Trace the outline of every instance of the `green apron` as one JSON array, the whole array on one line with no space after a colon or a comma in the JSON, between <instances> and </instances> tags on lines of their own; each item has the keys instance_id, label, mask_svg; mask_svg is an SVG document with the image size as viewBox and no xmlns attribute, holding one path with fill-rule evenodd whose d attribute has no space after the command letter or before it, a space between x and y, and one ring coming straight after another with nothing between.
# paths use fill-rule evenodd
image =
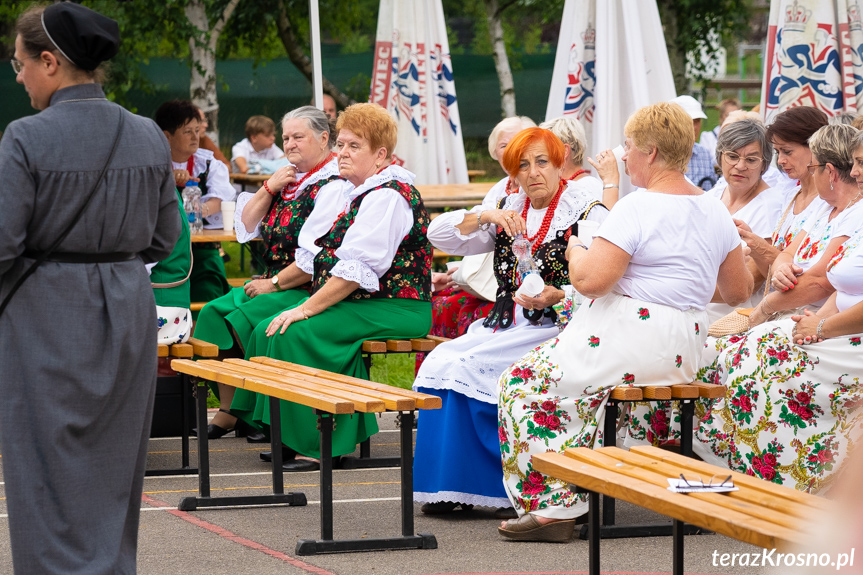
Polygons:
<instances>
[{"instance_id":1,"label":"green apron","mask_svg":"<svg viewBox=\"0 0 863 575\"><path fill-rule=\"evenodd\" d=\"M152 268L150 278L153 285L155 301L157 306L183 308L188 309L190 305L190 289L189 276L191 264L190 233L188 222L181 198L178 191L179 203L179 215L181 222L181 233L170 255Z\"/></svg>"}]
</instances>

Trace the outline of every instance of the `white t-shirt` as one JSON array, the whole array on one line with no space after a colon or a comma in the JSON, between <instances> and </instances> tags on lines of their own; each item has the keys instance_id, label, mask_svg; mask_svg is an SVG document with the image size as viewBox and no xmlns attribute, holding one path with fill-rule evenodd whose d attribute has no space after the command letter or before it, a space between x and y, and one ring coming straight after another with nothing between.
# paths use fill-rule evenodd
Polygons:
<instances>
[{"instance_id":1,"label":"white t-shirt","mask_svg":"<svg viewBox=\"0 0 863 575\"><path fill-rule=\"evenodd\" d=\"M844 242L828 264L827 269L827 278L830 283L837 291L836 303L840 312L845 310L863 300L863 224L849 239Z\"/></svg>"},{"instance_id":2,"label":"white t-shirt","mask_svg":"<svg viewBox=\"0 0 863 575\"><path fill-rule=\"evenodd\" d=\"M745 222L758 237L770 238L782 213L782 195L774 193L768 188L762 191L736 212L731 217ZM720 200L725 193L729 193L725 185L721 186L717 185L707 193Z\"/></svg>"},{"instance_id":3,"label":"white t-shirt","mask_svg":"<svg viewBox=\"0 0 863 575\"><path fill-rule=\"evenodd\" d=\"M609 241L632 256L626 271L615 287L615 292L648 302L658 303L684 310L692 308L703 310L714 294L719 268L729 253L741 243L735 226L724 205L712 195L683 196L649 192L629 194L619 201L599 229L596 235Z\"/></svg>"},{"instance_id":4,"label":"white t-shirt","mask_svg":"<svg viewBox=\"0 0 863 575\"><path fill-rule=\"evenodd\" d=\"M231 162L236 171L238 171L235 161L238 158L244 158L249 165L258 160L275 160L284 156L284 151L273 143L270 147L259 152L257 152L247 137L232 147L232 155Z\"/></svg>"},{"instance_id":5,"label":"white t-shirt","mask_svg":"<svg viewBox=\"0 0 863 575\"><path fill-rule=\"evenodd\" d=\"M209 172L207 180L207 192L201 199L204 203L211 198L217 197L224 201L233 201L236 196L236 192L230 181L228 169L224 163L215 159L212 151L200 148L194 153L193 177L197 177L208 169L206 164L209 160ZM222 212L218 210L204 220L204 229L223 229ZM187 169L187 162L172 162L173 169Z\"/></svg>"}]
</instances>

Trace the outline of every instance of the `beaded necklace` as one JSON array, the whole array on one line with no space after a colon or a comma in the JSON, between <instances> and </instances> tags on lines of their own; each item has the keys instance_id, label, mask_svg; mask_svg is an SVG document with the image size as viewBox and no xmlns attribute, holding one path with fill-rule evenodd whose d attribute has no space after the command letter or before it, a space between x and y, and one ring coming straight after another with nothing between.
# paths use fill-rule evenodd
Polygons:
<instances>
[{"instance_id":1,"label":"beaded necklace","mask_svg":"<svg viewBox=\"0 0 863 575\"><path fill-rule=\"evenodd\" d=\"M561 179L558 189L548 206L539 229L533 236L528 236L525 232L525 237L532 245L532 253L535 253L541 244L541 240L547 235L559 199L566 187L566 181ZM530 199L526 198L525 204L521 216L526 223L529 207L530 209Z\"/></svg>"},{"instance_id":2,"label":"beaded necklace","mask_svg":"<svg viewBox=\"0 0 863 575\"><path fill-rule=\"evenodd\" d=\"M281 193L283 200L291 200L295 196L296 192L305 181L312 175L321 169L336 156L335 152L331 152L328 156L308 172L298 181L287 185L283 188Z\"/></svg>"},{"instance_id":3,"label":"beaded necklace","mask_svg":"<svg viewBox=\"0 0 863 575\"><path fill-rule=\"evenodd\" d=\"M586 173L590 173L587 171L589 170L581 169L576 172L569 178L565 181L572 181L579 176Z\"/></svg>"},{"instance_id":4,"label":"beaded necklace","mask_svg":"<svg viewBox=\"0 0 863 575\"><path fill-rule=\"evenodd\" d=\"M518 191L519 187L515 179L511 177L509 177L506 188L505 193L508 196Z\"/></svg>"}]
</instances>

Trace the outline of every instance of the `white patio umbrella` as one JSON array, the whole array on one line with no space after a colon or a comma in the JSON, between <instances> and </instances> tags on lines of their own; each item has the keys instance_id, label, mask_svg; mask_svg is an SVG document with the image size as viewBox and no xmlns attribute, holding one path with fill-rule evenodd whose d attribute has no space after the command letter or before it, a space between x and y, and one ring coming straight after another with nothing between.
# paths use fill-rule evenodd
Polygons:
<instances>
[{"instance_id":1,"label":"white patio umbrella","mask_svg":"<svg viewBox=\"0 0 863 575\"><path fill-rule=\"evenodd\" d=\"M640 107L674 98L676 93L658 11L655 0L566 0L562 21L546 115L546 120L573 113L583 123L587 137L587 155L592 156L598 151L615 147L623 142L623 126L630 115ZM631 189L624 177L621 186L621 196Z\"/></svg>"},{"instance_id":2,"label":"white patio umbrella","mask_svg":"<svg viewBox=\"0 0 863 575\"><path fill-rule=\"evenodd\" d=\"M863 30L861 26L861 12L858 0L772 0L762 86L761 110L767 124L777 114L791 107L803 105L817 107L829 115L863 110L863 63L860 56L863 51Z\"/></svg>"},{"instance_id":3,"label":"white patio umbrella","mask_svg":"<svg viewBox=\"0 0 863 575\"><path fill-rule=\"evenodd\" d=\"M380 0L370 101L387 108L398 121L398 143L395 149L395 161L417 175L416 184L468 183L468 179L461 127L451 61L441 0Z\"/></svg>"}]
</instances>

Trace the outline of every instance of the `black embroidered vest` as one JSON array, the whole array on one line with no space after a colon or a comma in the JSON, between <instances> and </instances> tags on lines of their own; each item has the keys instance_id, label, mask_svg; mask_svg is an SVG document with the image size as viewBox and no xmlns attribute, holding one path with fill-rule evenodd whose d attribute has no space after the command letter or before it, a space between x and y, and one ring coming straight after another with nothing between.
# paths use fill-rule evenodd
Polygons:
<instances>
[{"instance_id":1,"label":"black embroidered vest","mask_svg":"<svg viewBox=\"0 0 863 575\"><path fill-rule=\"evenodd\" d=\"M340 246L346 232L355 219L364 198L376 190L387 188L396 190L409 202L413 215L413 225L399 246L388 271L380 278L378 291L372 292L359 288L346 298L354 300L377 298L403 298L431 301L431 269L433 250L426 236L430 218L415 187L397 181L391 180L356 197L351 203L347 211L336 221L328 234L318 239L316 243L321 249L314 261L313 293L317 292L330 279L330 272L339 260L334 253Z\"/></svg>"},{"instance_id":2,"label":"black embroidered vest","mask_svg":"<svg viewBox=\"0 0 863 575\"><path fill-rule=\"evenodd\" d=\"M498 286L494 307L482 323L484 327L507 329L513 324L515 308L514 295L520 285L516 271L517 259L512 249L514 238L499 230L495 240L493 267ZM577 235L578 225L577 220L570 228L557 231L552 239L539 246L533 255L539 272L545 284L560 288L570 283L568 265L565 254L568 241L572 234ZM542 310L523 310L525 318L533 324L540 323L543 316L555 321L556 313L549 307ZM583 221L593 207L602 204L597 201L588 205L578 219ZM497 209L502 209L506 198L502 198Z\"/></svg>"},{"instance_id":3,"label":"black embroidered vest","mask_svg":"<svg viewBox=\"0 0 863 575\"><path fill-rule=\"evenodd\" d=\"M273 197L268 213L261 222L261 235L264 245L263 259L266 267L262 277L270 278L295 261L295 252L298 246L298 237L301 229L314 208L316 197L320 189L331 182L341 179L338 175L333 175L327 178L323 178L305 188L299 196L285 201L280 193Z\"/></svg>"}]
</instances>

